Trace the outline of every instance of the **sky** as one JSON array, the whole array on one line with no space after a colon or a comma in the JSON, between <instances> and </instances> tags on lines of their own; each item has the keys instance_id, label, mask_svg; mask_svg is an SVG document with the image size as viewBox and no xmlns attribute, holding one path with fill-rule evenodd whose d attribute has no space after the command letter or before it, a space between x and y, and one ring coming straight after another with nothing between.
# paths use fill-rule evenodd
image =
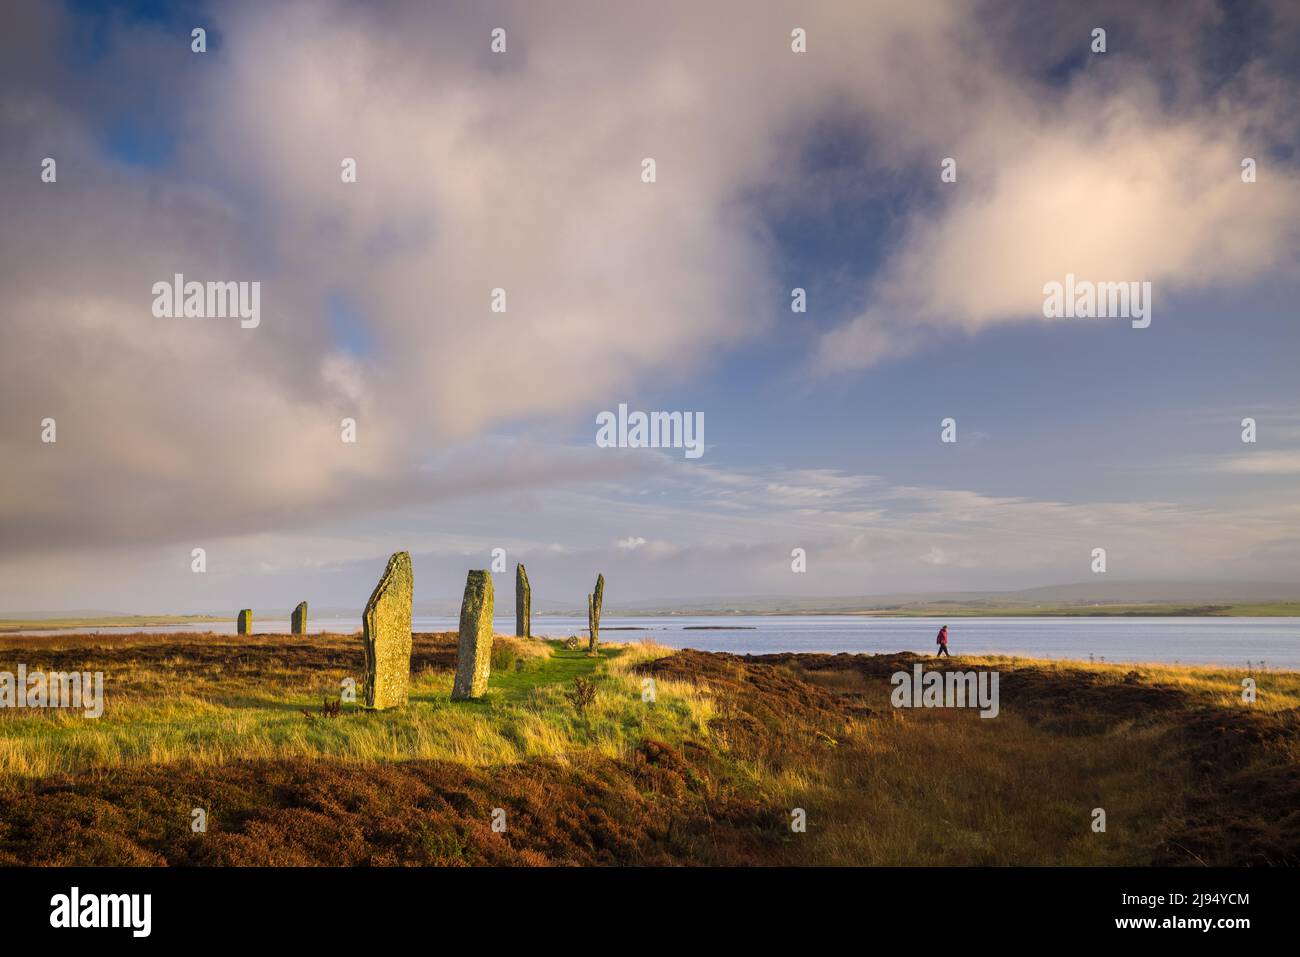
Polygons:
<instances>
[{"instance_id":1,"label":"sky","mask_svg":"<svg viewBox=\"0 0 1300 957\"><path fill-rule=\"evenodd\" d=\"M1300 203L1300 7L1290 2L753 2L618 4L598 2L17 2L7 5L0 63L0 613L89 609L149 613L362 606L392 551L412 552L417 602L459 597L467 572L506 554L497 594L509 606L515 561L526 563L536 598L581 606L598 570L608 577L607 604L740 595L811 596L1010 589L1077 581L1295 581L1300 573L1300 388L1297 384ZM1151 282L1151 320L1044 317L1044 285L1070 275L1095 282ZM153 285L181 273L187 280L260 283L260 320L155 316ZM596 417L619 407L702 416L705 450L600 447ZM791 310L793 288L806 289L807 311Z\"/></svg>"}]
</instances>

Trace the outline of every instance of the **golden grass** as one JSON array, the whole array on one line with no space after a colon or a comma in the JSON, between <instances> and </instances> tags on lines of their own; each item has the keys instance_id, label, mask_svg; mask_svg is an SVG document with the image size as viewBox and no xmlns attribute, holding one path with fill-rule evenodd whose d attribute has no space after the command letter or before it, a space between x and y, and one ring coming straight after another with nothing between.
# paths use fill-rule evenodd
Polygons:
<instances>
[{"instance_id":1,"label":"golden grass","mask_svg":"<svg viewBox=\"0 0 1300 957\"><path fill-rule=\"evenodd\" d=\"M447 760L479 767L540 759L564 760L581 749L610 757L622 757L647 736L674 742L702 731L710 712L694 685L661 682L654 705L642 701L641 681L628 671L635 663L671 653L669 649L647 645L623 646L606 643L598 660L547 642L499 636L495 639L528 664L524 672L492 675L487 696L479 702L451 702L452 672L425 670L413 673L407 708L375 713L347 703L338 719L317 715L323 697L334 697L344 677L359 678L343 666L306 674L291 667L269 674L265 661L213 666L178 683L175 672L184 660L174 655L115 669L106 679L104 716L94 721L68 710L0 712L0 774L39 777L127 765L182 762L205 766L243 759L324 758L347 761ZM594 703L581 718L563 696L569 672L589 675L598 685ZM549 680L551 662L569 666Z\"/></svg>"},{"instance_id":2,"label":"golden grass","mask_svg":"<svg viewBox=\"0 0 1300 957\"><path fill-rule=\"evenodd\" d=\"M1300 673L1207 667L1051 661L995 656L946 659L942 667L998 669L1002 674L1002 711L993 721L967 710L893 710L887 671L872 670L868 657L817 668L809 657L763 666L707 655L715 670L697 678L688 670L645 675L645 666L673 653L652 643L604 644L597 659L552 642L497 636L495 644L524 666L494 674L481 702L451 702L454 643L449 636L417 636L410 702L404 709L375 713L348 704L337 719L315 713L345 677L359 678L356 637L141 636L103 639L61 635L26 643L0 638L0 670L21 653L29 664L92 670L105 660L106 708L98 721L60 710L0 712L0 775L27 780L68 775L111 776L115 769L160 765L211 768L241 761L321 761L355 766L434 760L483 770L542 762L579 769L602 759L637 767L647 741L694 751L704 809L753 802L786 820L795 807L807 812L806 834L778 827L781 839L763 860L795 864L1149 864L1183 808L1213 807L1223 779L1196 767L1175 734L1192 717L1256 718L1285 728L1300 706ZM1264 736L1243 753L1241 774L1300 763L1300 734ZM596 683L595 700L580 714L564 696L578 676ZM1244 706L1240 686L1246 676L1257 681L1258 702ZM1106 832L1092 830L1093 808L1107 812ZM1188 863L1210 856L1204 845L1192 845Z\"/></svg>"},{"instance_id":3,"label":"golden grass","mask_svg":"<svg viewBox=\"0 0 1300 957\"><path fill-rule=\"evenodd\" d=\"M916 711L866 723L817 760L778 773L754 772L769 802L785 808L803 807L807 816L807 835L791 835L789 863L847 865L1141 864L1149 860L1152 836L1164 811L1177 792L1181 768L1152 768L1159 733L1064 738L1037 730L1013 716L986 722L970 712ZM1091 830L1093 807L1105 808L1109 827L1104 835Z\"/></svg>"},{"instance_id":4,"label":"golden grass","mask_svg":"<svg viewBox=\"0 0 1300 957\"><path fill-rule=\"evenodd\" d=\"M1107 663L1067 659L1036 659L1011 656L965 656L951 660L971 666L997 668L1005 670L1028 669L1050 674L1060 674L1082 670L1120 680L1134 673L1143 684L1173 688L1191 695L1201 703L1235 709L1242 704L1243 679L1250 678L1255 681L1257 697L1252 709L1264 711L1283 711L1300 707L1300 672L1291 670L1228 668L1216 665L1174 665L1141 662Z\"/></svg>"}]
</instances>

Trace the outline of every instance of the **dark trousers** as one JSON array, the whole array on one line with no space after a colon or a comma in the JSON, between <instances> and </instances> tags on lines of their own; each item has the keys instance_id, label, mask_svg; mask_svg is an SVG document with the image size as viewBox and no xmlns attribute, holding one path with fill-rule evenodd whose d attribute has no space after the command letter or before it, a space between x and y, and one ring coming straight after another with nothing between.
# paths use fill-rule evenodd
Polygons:
<instances>
[{"instance_id":1,"label":"dark trousers","mask_svg":"<svg viewBox=\"0 0 1300 957\"><path fill-rule=\"evenodd\" d=\"M939 644L939 649L937 653L938 656L944 656L946 655L950 657L946 644Z\"/></svg>"}]
</instances>

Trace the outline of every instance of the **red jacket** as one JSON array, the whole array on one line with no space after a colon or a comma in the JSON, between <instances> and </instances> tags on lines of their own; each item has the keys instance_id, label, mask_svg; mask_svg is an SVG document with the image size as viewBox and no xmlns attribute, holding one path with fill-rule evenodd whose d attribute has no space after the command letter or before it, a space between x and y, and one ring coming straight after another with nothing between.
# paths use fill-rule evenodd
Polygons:
<instances>
[{"instance_id":1,"label":"red jacket","mask_svg":"<svg viewBox=\"0 0 1300 957\"><path fill-rule=\"evenodd\" d=\"M936 644L941 645L946 647L947 643L947 638L946 627L940 630L936 638Z\"/></svg>"}]
</instances>

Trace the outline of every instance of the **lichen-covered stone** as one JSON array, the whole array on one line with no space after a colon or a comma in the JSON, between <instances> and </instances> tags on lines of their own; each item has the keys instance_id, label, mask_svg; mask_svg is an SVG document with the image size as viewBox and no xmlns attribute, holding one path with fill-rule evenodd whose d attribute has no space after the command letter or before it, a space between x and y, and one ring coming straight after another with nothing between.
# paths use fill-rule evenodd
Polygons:
<instances>
[{"instance_id":1,"label":"lichen-covered stone","mask_svg":"<svg viewBox=\"0 0 1300 957\"><path fill-rule=\"evenodd\" d=\"M478 699L486 692L490 673L493 633L494 589L490 573L485 570L471 570L468 574L460 615L457 668L452 693L452 700Z\"/></svg>"},{"instance_id":2,"label":"lichen-covered stone","mask_svg":"<svg viewBox=\"0 0 1300 957\"><path fill-rule=\"evenodd\" d=\"M378 710L405 705L408 697L412 640L411 627L413 580L411 561L408 552L399 552L392 555L380 580L367 603L363 618L363 639L365 647L366 669L364 680L364 702L366 707Z\"/></svg>"},{"instance_id":3,"label":"lichen-covered stone","mask_svg":"<svg viewBox=\"0 0 1300 957\"><path fill-rule=\"evenodd\" d=\"M251 609L243 609L238 613L237 620L237 633L242 635L251 634L253 617Z\"/></svg>"},{"instance_id":4,"label":"lichen-covered stone","mask_svg":"<svg viewBox=\"0 0 1300 957\"><path fill-rule=\"evenodd\" d=\"M294 610L291 617L291 634L306 634L307 629L308 603L304 601L299 603Z\"/></svg>"},{"instance_id":5,"label":"lichen-covered stone","mask_svg":"<svg viewBox=\"0 0 1300 957\"><path fill-rule=\"evenodd\" d=\"M523 563L518 563L515 587L516 624L515 634L520 637L531 638L531 591L526 571Z\"/></svg>"}]
</instances>

